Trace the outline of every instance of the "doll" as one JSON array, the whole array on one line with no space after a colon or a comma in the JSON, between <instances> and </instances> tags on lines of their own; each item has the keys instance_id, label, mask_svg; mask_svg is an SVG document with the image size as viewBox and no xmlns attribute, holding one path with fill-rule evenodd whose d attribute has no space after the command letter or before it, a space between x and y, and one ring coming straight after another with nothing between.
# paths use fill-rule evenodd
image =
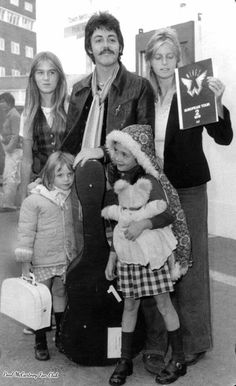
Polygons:
<instances>
[{"instance_id":1,"label":"doll","mask_svg":"<svg viewBox=\"0 0 236 386\"><path fill-rule=\"evenodd\" d=\"M114 247L120 261L131 264L138 263L144 265L150 264L150 269L159 269L166 261L176 247L177 243L170 226L152 230L148 229L144 230L141 234L135 241L129 240L124 236L124 231L131 222L151 218L163 212L167 207L165 200L156 200L148 202L152 186L151 181L145 178L139 178L136 183L132 185L128 182L121 179L116 182L113 189L118 196L119 205L113 205L106 207L102 210L102 216L106 219L114 220L118 222L114 229L113 238Z\"/></svg>"}]
</instances>

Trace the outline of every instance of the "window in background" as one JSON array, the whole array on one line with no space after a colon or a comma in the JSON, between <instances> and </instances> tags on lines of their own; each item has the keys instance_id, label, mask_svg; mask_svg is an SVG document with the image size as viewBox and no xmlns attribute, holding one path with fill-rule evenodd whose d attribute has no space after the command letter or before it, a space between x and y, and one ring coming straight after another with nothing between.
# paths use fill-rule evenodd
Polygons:
<instances>
[{"instance_id":1,"label":"window in background","mask_svg":"<svg viewBox=\"0 0 236 386\"><path fill-rule=\"evenodd\" d=\"M34 54L33 49L33 47L27 46L25 46L25 56L29 58L33 58Z\"/></svg>"},{"instance_id":2,"label":"window in background","mask_svg":"<svg viewBox=\"0 0 236 386\"><path fill-rule=\"evenodd\" d=\"M4 38L0 38L0 49L1 51L5 51L5 39Z\"/></svg>"},{"instance_id":3,"label":"window in background","mask_svg":"<svg viewBox=\"0 0 236 386\"><path fill-rule=\"evenodd\" d=\"M20 76L20 71L16 69L12 69L11 72L12 76Z\"/></svg>"},{"instance_id":4,"label":"window in background","mask_svg":"<svg viewBox=\"0 0 236 386\"><path fill-rule=\"evenodd\" d=\"M4 77L5 75L5 67L0 66L0 77Z\"/></svg>"},{"instance_id":5,"label":"window in background","mask_svg":"<svg viewBox=\"0 0 236 386\"><path fill-rule=\"evenodd\" d=\"M25 1L24 6L25 10L30 11L28 12L33 12L33 7L32 3L26 2Z\"/></svg>"},{"instance_id":6,"label":"window in background","mask_svg":"<svg viewBox=\"0 0 236 386\"><path fill-rule=\"evenodd\" d=\"M19 0L10 0L10 4L17 6L19 6Z\"/></svg>"},{"instance_id":7,"label":"window in background","mask_svg":"<svg viewBox=\"0 0 236 386\"><path fill-rule=\"evenodd\" d=\"M18 55L20 54L20 44L16 42L12 41L11 44L11 53Z\"/></svg>"}]
</instances>

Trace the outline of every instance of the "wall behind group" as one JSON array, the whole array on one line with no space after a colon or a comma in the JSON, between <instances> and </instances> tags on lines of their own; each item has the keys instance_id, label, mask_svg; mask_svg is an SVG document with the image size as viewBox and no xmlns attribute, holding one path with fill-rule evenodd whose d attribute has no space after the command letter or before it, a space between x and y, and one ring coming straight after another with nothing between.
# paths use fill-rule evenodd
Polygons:
<instances>
[{"instance_id":1,"label":"wall behind group","mask_svg":"<svg viewBox=\"0 0 236 386\"><path fill-rule=\"evenodd\" d=\"M233 38L236 34L236 2L229 0L214 3L214 5L206 2L202 11L201 19L198 23L199 27L196 39L197 54L199 58L204 58L211 57L213 60L215 76L222 80L225 85L225 92L223 98L223 102L230 111L233 130L236 126L236 106L235 102L236 88L236 51L233 42ZM205 151L209 162L212 180L208 185L209 205L209 232L215 234L236 239L236 204L235 200L236 194L236 143L235 138L229 146L222 146L216 145L210 137L205 134L204 139ZM212 7L212 6L214 6L214 13Z\"/></svg>"}]
</instances>

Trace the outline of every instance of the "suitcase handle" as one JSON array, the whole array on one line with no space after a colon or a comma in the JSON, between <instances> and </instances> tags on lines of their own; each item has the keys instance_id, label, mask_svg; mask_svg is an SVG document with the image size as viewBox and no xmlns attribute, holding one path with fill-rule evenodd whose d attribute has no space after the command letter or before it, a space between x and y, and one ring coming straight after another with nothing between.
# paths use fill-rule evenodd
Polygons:
<instances>
[{"instance_id":1,"label":"suitcase handle","mask_svg":"<svg viewBox=\"0 0 236 386\"><path fill-rule=\"evenodd\" d=\"M36 286L37 285L36 283L35 276L34 274L30 272L30 277L24 276L22 274L22 279L27 281L30 282L31 282L31 284Z\"/></svg>"}]
</instances>

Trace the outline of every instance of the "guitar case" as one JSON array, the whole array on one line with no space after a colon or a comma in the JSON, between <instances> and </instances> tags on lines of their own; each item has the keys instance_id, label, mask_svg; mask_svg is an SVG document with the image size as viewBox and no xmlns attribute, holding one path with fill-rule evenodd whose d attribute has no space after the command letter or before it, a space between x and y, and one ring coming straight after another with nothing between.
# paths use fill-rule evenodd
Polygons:
<instances>
[{"instance_id":1,"label":"guitar case","mask_svg":"<svg viewBox=\"0 0 236 386\"><path fill-rule=\"evenodd\" d=\"M119 355L113 346L117 344L117 339L113 338L120 331L123 306L123 300L118 301L119 293L109 290L116 287L116 281L107 281L105 277L105 268L108 260L110 248L106 237L104 221L101 215L105 192L106 181L103 164L96 160L88 160L83 167L77 165L75 176L76 191L82 207L83 217L83 229L84 245L82 254L72 261L67 270L66 283L66 288L68 300L62 323L62 329L61 340L64 353L70 359L78 364L90 366L102 366L115 363ZM140 317L136 327L134 349L136 354L142 349L144 342L144 319Z\"/></svg>"}]
</instances>

